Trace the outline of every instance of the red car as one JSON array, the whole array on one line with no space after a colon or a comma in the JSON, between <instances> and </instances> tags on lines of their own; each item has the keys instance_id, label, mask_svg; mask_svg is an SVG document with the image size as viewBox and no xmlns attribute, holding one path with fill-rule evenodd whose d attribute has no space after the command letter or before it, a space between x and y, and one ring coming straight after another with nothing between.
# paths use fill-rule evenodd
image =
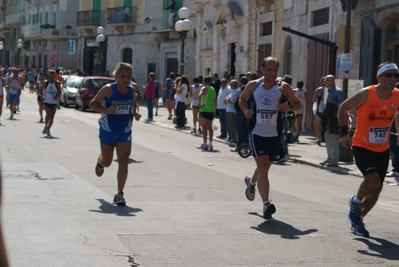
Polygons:
<instances>
[{"instance_id":1,"label":"red car","mask_svg":"<svg viewBox=\"0 0 399 267\"><path fill-rule=\"evenodd\" d=\"M86 76L82 81L79 86L75 98L74 105L75 109L79 109L79 108L83 111L84 111L89 108L89 104L90 102L101 88L105 85L114 82L114 79L109 77L97 76Z\"/></svg>"}]
</instances>

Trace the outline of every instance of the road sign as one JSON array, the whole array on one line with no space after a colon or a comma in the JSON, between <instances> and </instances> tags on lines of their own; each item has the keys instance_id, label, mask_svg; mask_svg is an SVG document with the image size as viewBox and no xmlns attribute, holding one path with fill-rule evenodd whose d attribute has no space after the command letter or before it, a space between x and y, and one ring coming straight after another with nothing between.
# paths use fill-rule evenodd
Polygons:
<instances>
[{"instance_id":1,"label":"road sign","mask_svg":"<svg viewBox=\"0 0 399 267\"><path fill-rule=\"evenodd\" d=\"M350 53L346 53L348 54L344 54L338 55L337 64L337 73L336 78L340 79L349 78L350 74L350 70L352 61L352 54Z\"/></svg>"},{"instance_id":2,"label":"road sign","mask_svg":"<svg viewBox=\"0 0 399 267\"><path fill-rule=\"evenodd\" d=\"M59 59L58 60L58 55L56 54L51 54L50 58L50 62L53 63L57 63Z\"/></svg>"}]
</instances>

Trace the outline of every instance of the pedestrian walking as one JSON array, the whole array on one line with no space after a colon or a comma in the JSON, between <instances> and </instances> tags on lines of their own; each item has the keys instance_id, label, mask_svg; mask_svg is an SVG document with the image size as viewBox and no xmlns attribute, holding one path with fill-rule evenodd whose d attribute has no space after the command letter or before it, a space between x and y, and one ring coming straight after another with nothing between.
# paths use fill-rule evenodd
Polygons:
<instances>
[{"instance_id":1,"label":"pedestrian walking","mask_svg":"<svg viewBox=\"0 0 399 267\"><path fill-rule=\"evenodd\" d=\"M395 87L399 77L399 70L396 64L392 63L383 63L378 66L376 76L378 84L361 89L342 103L338 110L340 140L339 141L344 148L348 149L352 146L353 152L357 166L362 173L364 178L358 189L356 194L350 197L349 202L350 208L348 216L351 223L350 230L355 234L361 236L369 236L369 232L365 227L363 222L364 218L371 210L375 205L383 188L383 184L389 163L389 143L390 129L392 122L395 118L395 126L399 128L399 117L395 117L395 114L399 109L399 91ZM347 111L357 108L357 117L356 115L357 126L352 141L348 134L347 120ZM396 135L396 145L399 145L399 139Z\"/></svg>"},{"instance_id":2,"label":"pedestrian walking","mask_svg":"<svg viewBox=\"0 0 399 267\"><path fill-rule=\"evenodd\" d=\"M124 189L128 174L128 163L131 150L131 144L132 134L130 118L132 107L135 103L133 90L130 84L131 77L133 73L133 66L127 63L122 62L117 64L113 74L115 78L115 82L102 87L90 103L89 105L94 111L101 112L101 117L99 121L100 128L99 133L101 154L98 158L95 168L95 172L98 177L102 176L105 168L110 166L112 162L115 148L118 161L117 184L117 191L114 196L113 203L119 206L126 205L123 189ZM134 114L136 120L140 120L140 114Z\"/></svg>"}]
</instances>

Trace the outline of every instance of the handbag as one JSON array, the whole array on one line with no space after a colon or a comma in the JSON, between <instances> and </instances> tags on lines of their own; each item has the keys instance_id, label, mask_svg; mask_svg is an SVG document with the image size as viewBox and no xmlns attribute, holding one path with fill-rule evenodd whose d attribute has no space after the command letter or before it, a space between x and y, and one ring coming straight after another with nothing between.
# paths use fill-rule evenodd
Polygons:
<instances>
[{"instance_id":1,"label":"handbag","mask_svg":"<svg viewBox=\"0 0 399 267\"><path fill-rule=\"evenodd\" d=\"M186 106L190 105L192 101L192 98L188 96L190 95L187 93L185 98L185 102L184 100Z\"/></svg>"},{"instance_id":2,"label":"handbag","mask_svg":"<svg viewBox=\"0 0 399 267\"><path fill-rule=\"evenodd\" d=\"M295 138L294 134L290 131L288 131L284 141L288 144L292 144L295 143Z\"/></svg>"}]
</instances>

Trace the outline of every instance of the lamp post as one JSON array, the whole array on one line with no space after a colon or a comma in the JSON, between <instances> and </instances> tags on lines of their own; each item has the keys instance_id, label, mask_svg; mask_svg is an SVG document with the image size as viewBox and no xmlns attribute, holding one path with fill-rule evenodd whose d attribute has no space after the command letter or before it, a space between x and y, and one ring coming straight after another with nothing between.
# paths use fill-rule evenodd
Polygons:
<instances>
[{"instance_id":1,"label":"lamp post","mask_svg":"<svg viewBox=\"0 0 399 267\"><path fill-rule=\"evenodd\" d=\"M4 48L3 41L0 41L0 64L3 65L3 50Z\"/></svg>"},{"instance_id":2,"label":"lamp post","mask_svg":"<svg viewBox=\"0 0 399 267\"><path fill-rule=\"evenodd\" d=\"M104 32L104 28L101 26L100 25L97 29L97 34L98 34L96 38L96 42L99 43L99 53L98 60L99 68L99 72L102 72L102 64L104 64L102 57L103 57L103 44L105 40Z\"/></svg>"},{"instance_id":3,"label":"lamp post","mask_svg":"<svg viewBox=\"0 0 399 267\"><path fill-rule=\"evenodd\" d=\"M184 75L184 48L185 42L184 42L187 35L187 33L191 28L191 22L188 18L190 14L189 9L185 7L181 7L183 8L179 9L178 14L181 20L180 20L175 23L175 27L176 31L180 33L180 39L182 40L181 51L180 69L179 71L181 75Z\"/></svg>"},{"instance_id":4,"label":"lamp post","mask_svg":"<svg viewBox=\"0 0 399 267\"><path fill-rule=\"evenodd\" d=\"M18 52L17 57L18 55L18 60L16 65L18 65L19 67L20 63L20 54L21 50L23 47L23 43L22 39L18 39L17 42L17 46Z\"/></svg>"}]
</instances>

